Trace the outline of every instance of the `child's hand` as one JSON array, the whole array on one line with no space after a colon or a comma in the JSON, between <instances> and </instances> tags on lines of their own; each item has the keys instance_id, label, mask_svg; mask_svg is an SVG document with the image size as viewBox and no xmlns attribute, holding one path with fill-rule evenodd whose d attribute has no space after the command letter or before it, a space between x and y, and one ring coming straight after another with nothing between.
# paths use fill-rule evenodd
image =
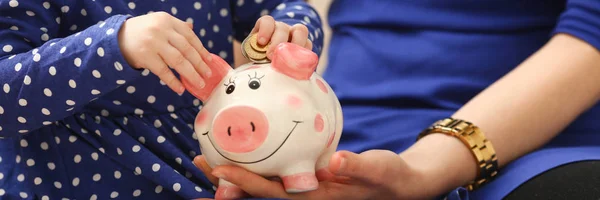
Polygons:
<instances>
[{"instance_id":1,"label":"child's hand","mask_svg":"<svg viewBox=\"0 0 600 200\"><path fill-rule=\"evenodd\" d=\"M292 26L282 22L276 22L273 17L266 15L258 19L251 33L258 33L257 38L259 45L265 45L271 42L270 48L267 51L267 57L271 60L271 54L275 47L280 43L285 42L289 42L297 44L310 50L312 50L312 42L308 38L308 29L305 25L301 24L296 24Z\"/></svg>"},{"instance_id":2,"label":"child's hand","mask_svg":"<svg viewBox=\"0 0 600 200\"><path fill-rule=\"evenodd\" d=\"M176 70L180 75L201 88L205 87L205 82L202 77L207 78L211 76L211 72L204 60L209 61L213 59L193 31L192 24L187 23L176 18L164 12L157 12L128 19L123 25L119 33L119 45L126 60L131 66L137 69L145 68L155 74L173 90L179 94L183 93L185 89L183 85L169 68L170 67Z\"/></svg>"}]
</instances>

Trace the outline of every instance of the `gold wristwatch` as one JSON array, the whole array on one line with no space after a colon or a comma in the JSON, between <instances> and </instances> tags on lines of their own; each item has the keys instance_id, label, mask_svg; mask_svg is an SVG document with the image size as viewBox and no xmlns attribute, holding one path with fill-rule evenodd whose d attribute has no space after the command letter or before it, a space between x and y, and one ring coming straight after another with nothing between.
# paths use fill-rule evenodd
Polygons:
<instances>
[{"instance_id":1,"label":"gold wristwatch","mask_svg":"<svg viewBox=\"0 0 600 200\"><path fill-rule=\"evenodd\" d=\"M469 147L478 165L478 171L476 179L468 184L464 187L470 191L478 188L484 184L492 180L498 174L498 164L495 151L490 141L488 141L478 127L469 122L463 120L450 118L446 118L438 121L420 133L417 139L418 140L427 135L433 133L440 133L456 137L462 141L465 145Z\"/></svg>"}]
</instances>

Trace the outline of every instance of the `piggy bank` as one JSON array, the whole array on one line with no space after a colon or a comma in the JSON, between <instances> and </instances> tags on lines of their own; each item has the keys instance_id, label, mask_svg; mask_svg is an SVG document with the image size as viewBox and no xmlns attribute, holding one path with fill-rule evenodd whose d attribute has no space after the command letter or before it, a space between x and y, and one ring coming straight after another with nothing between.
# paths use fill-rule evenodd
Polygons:
<instances>
[{"instance_id":1,"label":"piggy bank","mask_svg":"<svg viewBox=\"0 0 600 200\"><path fill-rule=\"evenodd\" d=\"M331 156L336 151L343 125L342 111L338 99L328 84L315 71L319 57L311 51L291 43L278 44L272 54L271 63L259 64L249 63L233 69L218 56L212 55L213 59L207 63L214 74L206 80L206 87L199 89L190 89L192 94L203 101L204 105L196 117L194 126L195 132L199 140L201 150L211 168L220 165L236 165L263 176L280 178L287 192L294 193L318 189L317 173L326 173ZM238 187L224 180L220 180L216 196L225 191L229 192L242 192ZM194 83L182 80L187 89L195 87Z\"/></svg>"}]
</instances>

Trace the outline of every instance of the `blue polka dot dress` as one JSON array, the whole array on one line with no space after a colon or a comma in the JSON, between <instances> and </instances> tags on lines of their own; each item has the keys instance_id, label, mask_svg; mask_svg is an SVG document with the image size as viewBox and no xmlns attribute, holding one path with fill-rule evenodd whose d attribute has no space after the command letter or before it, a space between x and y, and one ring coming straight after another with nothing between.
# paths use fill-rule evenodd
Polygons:
<instances>
[{"instance_id":1,"label":"blue polka dot dress","mask_svg":"<svg viewBox=\"0 0 600 200\"><path fill-rule=\"evenodd\" d=\"M201 106L201 102L188 93L178 95L147 70L134 70L122 57L117 38L120 27L127 18L152 12L165 11L184 21L193 22L195 32L209 51L219 55L229 62L233 62L232 40L244 40L260 16L269 14L277 20L290 24L303 23L309 28L309 38L314 44L313 52L320 53L322 41L321 23L318 14L302 0L143 0L68 0L64 1L0 0L0 138L0 199L190 199L213 196L215 189L191 160L200 153L198 141L193 133L192 124Z\"/></svg>"}]
</instances>

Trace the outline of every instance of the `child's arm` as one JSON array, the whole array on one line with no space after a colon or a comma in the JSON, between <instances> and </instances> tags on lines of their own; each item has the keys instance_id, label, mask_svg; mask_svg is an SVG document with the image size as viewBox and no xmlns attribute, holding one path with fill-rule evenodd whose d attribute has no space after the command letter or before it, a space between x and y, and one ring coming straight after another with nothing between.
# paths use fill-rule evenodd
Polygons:
<instances>
[{"instance_id":1,"label":"child's arm","mask_svg":"<svg viewBox=\"0 0 600 200\"><path fill-rule=\"evenodd\" d=\"M121 25L127 17L119 15L108 18L104 23L92 26L77 34L62 38L59 34L61 5L56 1L49 1L45 3L38 1L18 1L0 0L0 137L8 137L26 133L66 117L77 111L90 101L140 76L141 72L129 66L121 54L117 37Z\"/></svg>"},{"instance_id":2,"label":"child's arm","mask_svg":"<svg viewBox=\"0 0 600 200\"><path fill-rule=\"evenodd\" d=\"M246 38L253 28L257 20L264 15L270 15L277 21L283 22L291 26L298 24L304 24L308 29L308 40L312 42L312 50L319 55L321 54L323 43L323 36L322 25L320 17L314 9L309 4L302 0L294 0L260 1L260 3L255 3L258 1L243 1L231 0L234 24L237 29L234 30L234 36L237 41L242 41Z\"/></svg>"}]
</instances>

